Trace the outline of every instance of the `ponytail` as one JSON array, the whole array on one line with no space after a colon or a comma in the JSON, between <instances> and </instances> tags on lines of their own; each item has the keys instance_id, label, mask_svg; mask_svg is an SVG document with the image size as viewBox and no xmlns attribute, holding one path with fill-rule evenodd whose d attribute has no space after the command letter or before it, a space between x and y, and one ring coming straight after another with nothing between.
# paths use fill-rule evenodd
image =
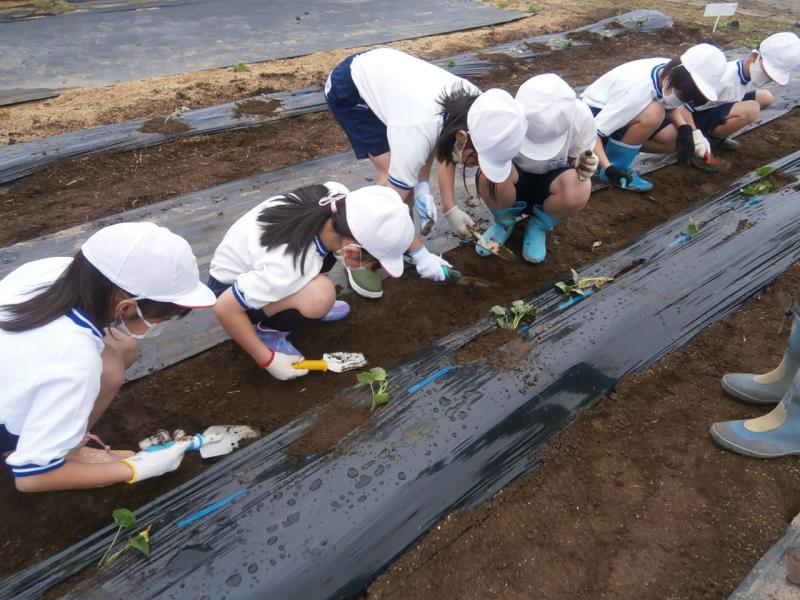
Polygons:
<instances>
[{"instance_id":1,"label":"ponytail","mask_svg":"<svg viewBox=\"0 0 800 600\"><path fill-rule=\"evenodd\" d=\"M319 200L331 195L327 187L323 185L312 185L297 189L281 197L283 201L261 210L257 220L262 224L261 245L268 250L287 245L286 253L293 259L295 267L299 267L302 274L306 257L314 242L314 238L318 235L327 221L331 219L334 230L343 237L353 238L346 219L346 197L337 200L336 212L332 211L330 205L320 205Z\"/></svg>"},{"instance_id":2,"label":"ponytail","mask_svg":"<svg viewBox=\"0 0 800 600\"><path fill-rule=\"evenodd\" d=\"M94 325L102 329L111 324L115 317L113 302L114 295L119 292L134 296L115 285L98 270L78 251L70 264L52 284L40 287L35 296L22 302L0 306L0 310L8 316L0 321L0 329L11 333L27 331L43 326L64 315L74 308L80 308ZM165 318L175 316L184 316L192 310L171 303L144 299L136 301L145 317L156 318Z\"/></svg>"},{"instance_id":3,"label":"ponytail","mask_svg":"<svg viewBox=\"0 0 800 600\"><path fill-rule=\"evenodd\" d=\"M456 133L460 130L468 130L467 118L469 110L479 94L467 87L462 82L454 86L450 91L443 94L437 101L442 108L443 124L442 129L434 144L434 151L436 158L440 163L449 164L453 163L452 155L456 140ZM473 148L471 139L468 139L466 148Z\"/></svg>"}]
</instances>

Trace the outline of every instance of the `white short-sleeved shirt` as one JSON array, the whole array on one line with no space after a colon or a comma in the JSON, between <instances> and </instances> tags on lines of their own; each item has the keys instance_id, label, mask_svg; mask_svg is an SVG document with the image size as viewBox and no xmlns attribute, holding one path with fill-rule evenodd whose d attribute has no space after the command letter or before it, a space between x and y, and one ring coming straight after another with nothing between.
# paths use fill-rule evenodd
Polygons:
<instances>
[{"instance_id":1,"label":"white short-sleeved shirt","mask_svg":"<svg viewBox=\"0 0 800 600\"><path fill-rule=\"evenodd\" d=\"M739 60L728 62L718 90L718 101L708 102L698 107L691 105L687 105L693 111L702 111L733 102L739 102L747 92L757 89L745 72L744 67L745 60Z\"/></svg>"},{"instance_id":2,"label":"white short-sleeved shirt","mask_svg":"<svg viewBox=\"0 0 800 600\"><path fill-rule=\"evenodd\" d=\"M401 189L412 189L418 181L419 172L432 152L443 123L440 106L437 101L442 95L460 86L480 94L479 89L469 82L434 65L394 49L380 48L363 53L355 57L351 64L351 76L356 87L369 108L386 126L390 152L389 182Z\"/></svg>"},{"instance_id":3,"label":"white short-sleeved shirt","mask_svg":"<svg viewBox=\"0 0 800 600\"><path fill-rule=\"evenodd\" d=\"M575 115L570 133L567 137L561 150L553 157L547 160L536 160L529 158L522 153L518 154L512 162L522 171L533 174L543 174L567 166L570 158L575 158L582 152L588 149L593 149L597 138L597 130L594 118L588 106L582 102L576 101L576 110Z\"/></svg>"},{"instance_id":4,"label":"white short-sleeved shirt","mask_svg":"<svg viewBox=\"0 0 800 600\"><path fill-rule=\"evenodd\" d=\"M601 137L608 137L629 123L654 100L663 101L663 91L659 78L662 67L670 61L666 58L652 58L637 60L622 64L603 75L585 89L580 98L590 107L602 109L595 116L597 132Z\"/></svg>"},{"instance_id":5,"label":"white short-sleeved shirt","mask_svg":"<svg viewBox=\"0 0 800 600\"><path fill-rule=\"evenodd\" d=\"M227 232L215 252L210 264L210 275L222 283L231 286L232 292L244 309L260 309L268 304L292 295L304 287L320 273L327 250L315 241L307 252L302 271L299 264L295 265L295 259L287 254L287 244L268 250L261 245L263 224L258 221L259 214L266 208L283 202L286 196L275 196L264 201L239 218Z\"/></svg>"},{"instance_id":6,"label":"white short-sleeved shirt","mask_svg":"<svg viewBox=\"0 0 800 600\"><path fill-rule=\"evenodd\" d=\"M81 442L87 428L88 419L99 392L102 369L103 334L100 328L91 322L81 310L73 309L68 313L43 326L27 331L12 333L0 330L0 379L3 389L0 399L0 423L12 434L19 436L16 449L5 459L16 477L40 474L62 466L67 453ZM15 304L35 295L39 287L51 284L71 263L71 258L58 257L39 260L21 266L0 281L0 305ZM6 313L0 313L0 318L8 317Z\"/></svg>"}]
</instances>

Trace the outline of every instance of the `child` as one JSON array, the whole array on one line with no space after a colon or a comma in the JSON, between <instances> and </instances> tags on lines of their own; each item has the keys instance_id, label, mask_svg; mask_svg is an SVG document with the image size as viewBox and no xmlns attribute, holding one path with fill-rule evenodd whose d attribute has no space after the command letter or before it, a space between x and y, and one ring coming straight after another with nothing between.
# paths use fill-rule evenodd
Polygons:
<instances>
[{"instance_id":1,"label":"child","mask_svg":"<svg viewBox=\"0 0 800 600\"><path fill-rule=\"evenodd\" d=\"M332 182L325 185L312 185L266 200L246 213L228 231L211 260L209 285L219 299L214 312L229 335L251 356L258 366L280 380L292 379L308 373L303 369L294 369L293 364L303 359L301 353L285 339L288 334L300 327L323 319L334 320L344 317L349 309L343 301L336 304L334 284L323 274L331 269L338 258L351 270L371 268L378 263L393 277L399 277L403 270L403 254L414 239L414 226L407 207L390 187L369 186L350 193L340 184Z\"/></svg>"},{"instance_id":2,"label":"child","mask_svg":"<svg viewBox=\"0 0 800 600\"><path fill-rule=\"evenodd\" d=\"M529 262L538 263L543 261L546 255L545 235L559 222L581 210L587 204L591 191L591 177L597 166L597 157L591 152L596 140L596 127L590 109L578 99L570 86L555 74L544 74L529 79L518 89L515 103L508 94L499 90L489 90L475 101L469 112L468 129L474 139L486 137L482 129L487 126L496 131L496 126L479 115L487 99L493 94L513 112L524 115L522 119L516 118L523 135L512 162L507 159L498 170L486 164L487 150L478 153L478 161L482 164L477 176L478 191L493 214L495 222L483 235L484 239L505 243L513 230L516 217L524 213L531 215L525 230L522 256ZM486 256L490 253L476 244L478 254ZM457 134L463 138L468 136L466 130Z\"/></svg>"},{"instance_id":3,"label":"child","mask_svg":"<svg viewBox=\"0 0 800 600\"><path fill-rule=\"evenodd\" d=\"M696 126L718 149L735 150L739 144L728 137L756 119L762 109L768 108L774 101L774 94L762 87L772 82L782 86L787 85L792 72L800 68L800 39L795 33L783 32L771 35L761 42L758 50L753 50L747 59L728 62L716 102L710 102L696 107L689 105L681 110L689 110Z\"/></svg>"},{"instance_id":4,"label":"child","mask_svg":"<svg viewBox=\"0 0 800 600\"><path fill-rule=\"evenodd\" d=\"M702 103L716 100L718 87L725 70L726 60L721 50L709 44L700 44L690 48L679 57L671 60L664 58L640 59L620 65L601 77L585 89L581 97L594 113L599 139L594 148L599 158L601 180L620 188L644 193L652 189L652 184L638 175L632 168L632 164L646 142L645 150L652 152L671 152L677 146L680 160L687 160L694 155L704 157L708 142L699 130L693 127L679 108L686 102ZM664 131L670 122L674 125L673 129Z\"/></svg>"},{"instance_id":5,"label":"child","mask_svg":"<svg viewBox=\"0 0 800 600\"><path fill-rule=\"evenodd\" d=\"M14 475L17 489L27 492L99 487L125 481L132 483L172 471L180 465L187 443L180 443L159 452L120 453L125 459L115 459L113 453L98 463L87 448L76 449L112 401L123 382L124 370L133 363L137 352L136 339L157 335L166 321L187 314L193 308L214 305L214 294L200 282L196 260L188 243L165 228L148 222L114 224L92 235L73 258L47 258L22 265L0 281L0 370L4 387L0 400L0 451Z\"/></svg>"},{"instance_id":6,"label":"child","mask_svg":"<svg viewBox=\"0 0 800 600\"><path fill-rule=\"evenodd\" d=\"M421 220L421 229L425 234L436 222L436 207L428 181L432 165L434 144L446 118L440 111L436 100L444 94L463 89L477 96L479 90L467 81L431 64L394 49L380 48L349 56L330 72L325 88L325 97L331 112L344 130L358 159L369 158L377 171L378 184L390 186L405 200L410 202L410 191L414 189L414 201ZM474 221L454 202L454 170L439 170L438 179L444 213L452 230L467 238ZM363 297L378 298L383 294L381 278L369 269L354 271L348 269L348 278L353 289ZM434 265L429 252L413 253L424 246L416 239L411 254L421 276L440 281L445 279L444 263Z\"/></svg>"}]
</instances>

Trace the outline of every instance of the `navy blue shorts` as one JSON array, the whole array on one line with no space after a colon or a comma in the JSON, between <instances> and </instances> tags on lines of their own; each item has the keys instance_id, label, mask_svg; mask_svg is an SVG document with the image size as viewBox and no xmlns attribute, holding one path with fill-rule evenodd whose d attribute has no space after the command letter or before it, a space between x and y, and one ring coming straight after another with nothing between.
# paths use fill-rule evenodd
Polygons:
<instances>
[{"instance_id":1,"label":"navy blue shorts","mask_svg":"<svg viewBox=\"0 0 800 600\"><path fill-rule=\"evenodd\" d=\"M19 436L13 434L8 431L4 425L0 425L0 458L16 450L17 445L19 438Z\"/></svg>"},{"instance_id":2,"label":"navy blue shorts","mask_svg":"<svg viewBox=\"0 0 800 600\"><path fill-rule=\"evenodd\" d=\"M515 185L517 201L524 201L527 205L523 212L525 214L533 214L533 206L541 208L547 198L551 195L550 186L554 180L564 172L572 168L568 166L558 168L542 174L533 174L524 171L514 166L518 173L518 180ZM477 188L480 175L480 170L477 170L475 182Z\"/></svg>"},{"instance_id":3,"label":"navy blue shorts","mask_svg":"<svg viewBox=\"0 0 800 600\"><path fill-rule=\"evenodd\" d=\"M353 81L351 73L351 62L359 53L347 57L333 69L326 84L325 97L329 109L344 131L354 151L356 158L363 159L372 156L378 156L389 152L389 145L386 126L374 113L359 94L358 90Z\"/></svg>"},{"instance_id":4,"label":"navy blue shorts","mask_svg":"<svg viewBox=\"0 0 800 600\"><path fill-rule=\"evenodd\" d=\"M696 127L702 131L707 136L717 127L725 122L735 103L731 102L716 106L707 110L701 110L697 111L692 114ZM756 96L755 90L747 93L743 96L742 101L755 100Z\"/></svg>"},{"instance_id":5,"label":"navy blue shorts","mask_svg":"<svg viewBox=\"0 0 800 600\"><path fill-rule=\"evenodd\" d=\"M627 125L613 132L609 137L621 142L624 135L627 130ZM659 126L650 137L650 139L660 132L664 128L672 124L670 120L665 118ZM589 107L595 117L600 113L602 109L594 107ZM604 145L605 145L607 138L602 138Z\"/></svg>"}]
</instances>

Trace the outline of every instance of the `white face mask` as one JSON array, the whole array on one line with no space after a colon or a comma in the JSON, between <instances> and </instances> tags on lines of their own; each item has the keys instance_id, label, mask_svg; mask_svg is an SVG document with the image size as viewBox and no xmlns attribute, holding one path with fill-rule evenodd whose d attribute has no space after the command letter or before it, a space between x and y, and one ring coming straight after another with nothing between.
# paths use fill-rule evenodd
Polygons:
<instances>
[{"instance_id":1,"label":"white face mask","mask_svg":"<svg viewBox=\"0 0 800 600\"><path fill-rule=\"evenodd\" d=\"M661 102L665 109L666 110L674 110L686 103L678 97L674 92L670 91L671 92L665 92L662 97Z\"/></svg>"},{"instance_id":2,"label":"white face mask","mask_svg":"<svg viewBox=\"0 0 800 600\"><path fill-rule=\"evenodd\" d=\"M760 57L750 65L750 77L753 84L758 87L763 86L771 82L772 80L763 69L761 58Z\"/></svg>"},{"instance_id":3,"label":"white face mask","mask_svg":"<svg viewBox=\"0 0 800 600\"><path fill-rule=\"evenodd\" d=\"M127 325L121 316L118 316L116 321L113 326L124 334L134 339L141 340L156 337L162 333L166 321L159 322L154 324L147 321L143 316L138 304L136 304L136 311L141 321L148 329L142 334L136 334L130 331Z\"/></svg>"}]
</instances>

